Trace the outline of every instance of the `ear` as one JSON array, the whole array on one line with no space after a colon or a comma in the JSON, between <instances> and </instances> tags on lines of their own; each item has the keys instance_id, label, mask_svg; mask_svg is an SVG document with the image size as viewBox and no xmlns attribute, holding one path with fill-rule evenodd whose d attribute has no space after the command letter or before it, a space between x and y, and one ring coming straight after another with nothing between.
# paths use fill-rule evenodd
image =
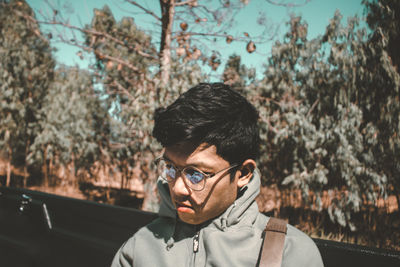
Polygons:
<instances>
[{"instance_id":1,"label":"ear","mask_svg":"<svg viewBox=\"0 0 400 267\"><path fill-rule=\"evenodd\" d=\"M238 180L237 183L238 188L242 188L244 186L248 184L253 175L253 173L256 167L256 163L255 161L251 159L248 159L244 161L241 167L238 172L239 174Z\"/></svg>"}]
</instances>

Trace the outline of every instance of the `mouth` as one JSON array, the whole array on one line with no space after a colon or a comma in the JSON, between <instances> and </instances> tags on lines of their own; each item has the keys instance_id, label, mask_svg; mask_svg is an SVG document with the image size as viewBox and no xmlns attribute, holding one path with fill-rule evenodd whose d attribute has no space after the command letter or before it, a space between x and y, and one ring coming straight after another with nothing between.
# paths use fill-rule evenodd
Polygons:
<instances>
[{"instance_id":1,"label":"mouth","mask_svg":"<svg viewBox=\"0 0 400 267\"><path fill-rule=\"evenodd\" d=\"M186 203L183 203L175 202L175 206L177 211L179 212L186 213L194 213L194 209L193 208L190 204Z\"/></svg>"}]
</instances>

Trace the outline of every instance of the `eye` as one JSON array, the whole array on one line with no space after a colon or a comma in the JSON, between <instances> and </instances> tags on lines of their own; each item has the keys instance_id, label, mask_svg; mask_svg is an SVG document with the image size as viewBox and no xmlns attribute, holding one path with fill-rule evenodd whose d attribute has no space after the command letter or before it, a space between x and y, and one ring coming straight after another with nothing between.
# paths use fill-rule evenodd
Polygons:
<instances>
[{"instance_id":1,"label":"eye","mask_svg":"<svg viewBox=\"0 0 400 267\"><path fill-rule=\"evenodd\" d=\"M185 173L186 178L193 184L196 184L200 182L204 179L205 175L199 171L194 169L189 168L189 169L186 170Z\"/></svg>"},{"instance_id":2,"label":"eye","mask_svg":"<svg viewBox=\"0 0 400 267\"><path fill-rule=\"evenodd\" d=\"M173 165L169 163L165 163L165 167L168 169L174 168L173 167Z\"/></svg>"}]
</instances>

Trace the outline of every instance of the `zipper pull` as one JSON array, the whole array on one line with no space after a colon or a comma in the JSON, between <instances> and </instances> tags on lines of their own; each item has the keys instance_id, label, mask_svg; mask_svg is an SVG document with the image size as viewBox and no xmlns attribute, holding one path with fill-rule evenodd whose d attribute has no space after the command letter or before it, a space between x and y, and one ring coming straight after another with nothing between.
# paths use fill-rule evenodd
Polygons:
<instances>
[{"instance_id":1,"label":"zipper pull","mask_svg":"<svg viewBox=\"0 0 400 267\"><path fill-rule=\"evenodd\" d=\"M199 232L197 232L194 237L193 240L193 252L196 253L198 252L199 248Z\"/></svg>"}]
</instances>

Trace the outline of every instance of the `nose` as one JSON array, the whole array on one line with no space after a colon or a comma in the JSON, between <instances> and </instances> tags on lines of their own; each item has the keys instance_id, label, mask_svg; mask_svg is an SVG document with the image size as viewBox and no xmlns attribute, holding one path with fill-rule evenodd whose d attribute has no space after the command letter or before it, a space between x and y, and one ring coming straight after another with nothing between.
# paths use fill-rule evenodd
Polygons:
<instances>
[{"instance_id":1,"label":"nose","mask_svg":"<svg viewBox=\"0 0 400 267\"><path fill-rule=\"evenodd\" d=\"M186 196L190 195L190 190L188 186L186 184L183 177L181 171L172 184L171 189L172 193L176 196Z\"/></svg>"}]
</instances>

